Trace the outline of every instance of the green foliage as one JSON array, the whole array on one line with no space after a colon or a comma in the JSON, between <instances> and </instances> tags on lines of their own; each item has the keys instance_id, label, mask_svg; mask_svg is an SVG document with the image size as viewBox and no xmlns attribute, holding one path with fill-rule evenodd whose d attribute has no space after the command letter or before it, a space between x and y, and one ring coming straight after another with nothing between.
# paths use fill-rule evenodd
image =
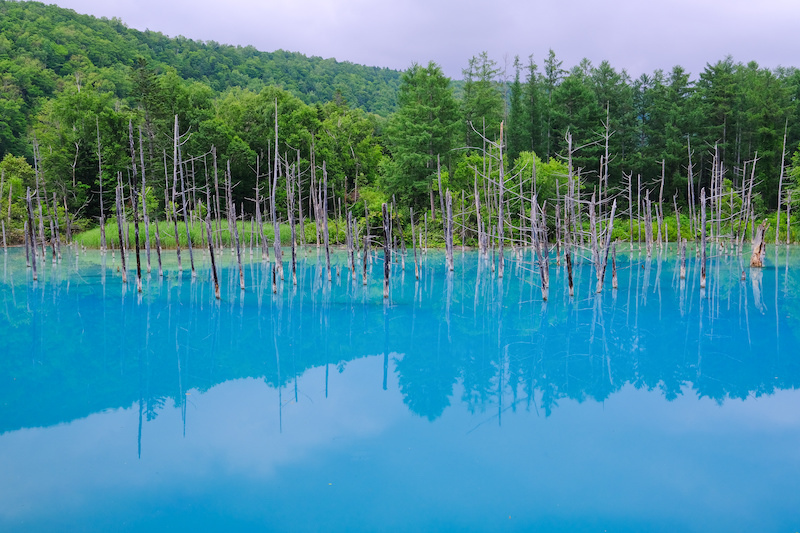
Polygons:
<instances>
[{"instance_id":1,"label":"green foliage","mask_svg":"<svg viewBox=\"0 0 800 533\"><path fill-rule=\"evenodd\" d=\"M251 47L238 47L165 36L156 32L129 29L117 19L99 19L55 6L34 2L15 2L3 0L0 4L0 17L3 21L0 46L0 158L7 153L31 156L30 144L25 142L26 134L42 104L66 86L87 87L141 109L147 125L146 133L152 134L151 126L178 113L182 124L198 124L209 117L210 104L214 95L233 87L245 87L257 92L268 86L279 86L308 105L336 100L363 110L387 116L393 111L400 80L400 72L282 51L260 52Z\"/></svg>"},{"instance_id":2,"label":"green foliage","mask_svg":"<svg viewBox=\"0 0 800 533\"><path fill-rule=\"evenodd\" d=\"M557 187L563 197L568 189L568 168L563 161L552 158L545 163L535 154L531 152L522 152L514 163L513 174L518 175L520 179L528 179L535 174L536 192L539 204L546 202L550 205L555 205L557 197ZM514 188L514 184L508 184L508 188ZM532 185L528 185L526 194Z\"/></svg>"},{"instance_id":3,"label":"green foliage","mask_svg":"<svg viewBox=\"0 0 800 533\"><path fill-rule=\"evenodd\" d=\"M505 105L504 95L501 91L497 78L500 72L495 61L491 60L486 52L482 52L479 56L474 56L469 60L467 69L463 70L464 78L464 89L462 103L462 111L465 121L464 127L465 135L464 140L466 148L474 148L481 146L481 135L494 142L499 136L500 124L504 117Z\"/></svg>"},{"instance_id":4,"label":"green foliage","mask_svg":"<svg viewBox=\"0 0 800 533\"><path fill-rule=\"evenodd\" d=\"M261 198L270 190L275 152L282 158L275 190L277 215L285 220L287 209L287 176L297 176L305 212L311 179L322 180L324 165L331 208L341 203L359 211L366 199L371 216L378 215L380 203L394 197L402 214L411 206L420 212L439 191L437 156L441 162L442 188L471 196L476 169L493 179L499 178L497 146L487 147L487 162L478 155L484 144L479 131L490 141L498 140L503 119L506 187L527 190L536 161L538 199L553 202L556 176L564 176L567 157L586 185L595 186L605 172L610 193L626 188L623 175L638 174L649 189L664 176L666 199L679 192L678 205L687 205L690 167L695 191L708 186L715 163L725 174L725 191L738 191L751 170L756 170L753 203L759 217L777 207L784 130L790 147L800 143L800 71L794 68L766 69L755 63L735 63L731 57L707 66L695 80L680 66L631 79L605 61L594 67L587 59L567 71L551 49L542 62L514 60L513 82L485 52L468 60L463 80L452 83L435 63L413 66L403 73L278 51L272 53L128 29L120 20L99 19L41 3L0 1L0 156L12 155L2 193L12 187L12 220L29 177L15 177L12 168L25 158L32 166L34 138L39 147L41 185L72 213L93 220L110 211L118 175L126 183L133 175L129 131L132 126L138 178L145 172L148 209L154 217L162 215L173 177L173 130L177 116L187 186L201 196L223 182L229 169L235 203L253 213L256 184ZM800 202L797 155L784 183L782 205ZM742 202L735 197L723 207L723 218L732 218ZM0 210L8 214L8 196L0 193ZM512 196L512 216L520 215L521 205ZM573 154L567 154L566 133L573 137Z\"/></svg>"},{"instance_id":5,"label":"green foliage","mask_svg":"<svg viewBox=\"0 0 800 533\"><path fill-rule=\"evenodd\" d=\"M416 207L423 206L437 174L437 159L447 166L458 122L457 106L448 77L444 76L439 66L432 62L425 67L414 64L403 75L398 99L399 109L390 119L387 129L388 145L393 158L384 165L384 186L390 195L395 195L402 204Z\"/></svg>"},{"instance_id":6,"label":"green foliage","mask_svg":"<svg viewBox=\"0 0 800 533\"><path fill-rule=\"evenodd\" d=\"M6 154L0 163L0 184L0 218L6 219L7 228L22 228L26 215L25 203L26 191L28 187L35 188L35 177L34 170L27 162L24 157Z\"/></svg>"},{"instance_id":7,"label":"green foliage","mask_svg":"<svg viewBox=\"0 0 800 533\"><path fill-rule=\"evenodd\" d=\"M369 215L369 221L372 226L382 226L382 203L390 203L390 198L383 192L378 189L371 187L364 187L359 190L360 198L360 202L354 204L352 209L354 216L360 217L364 218L364 206L366 203L366 208Z\"/></svg>"}]
</instances>

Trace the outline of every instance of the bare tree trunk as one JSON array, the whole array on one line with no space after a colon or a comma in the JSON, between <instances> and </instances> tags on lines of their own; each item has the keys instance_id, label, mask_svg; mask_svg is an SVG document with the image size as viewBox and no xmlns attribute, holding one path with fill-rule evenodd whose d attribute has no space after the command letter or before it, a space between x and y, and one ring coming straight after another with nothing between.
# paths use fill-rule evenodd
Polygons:
<instances>
[{"instance_id":1,"label":"bare tree trunk","mask_svg":"<svg viewBox=\"0 0 800 533\"><path fill-rule=\"evenodd\" d=\"M214 252L214 248L212 236L212 230L210 212L206 215L206 227L208 239L208 246L210 257L212 272L212 277L214 285L215 299L220 300L220 291L218 277L215 260Z\"/></svg>"},{"instance_id":2,"label":"bare tree trunk","mask_svg":"<svg viewBox=\"0 0 800 533\"><path fill-rule=\"evenodd\" d=\"M686 239L680 239L680 279L686 279Z\"/></svg>"},{"instance_id":3,"label":"bare tree trunk","mask_svg":"<svg viewBox=\"0 0 800 533\"><path fill-rule=\"evenodd\" d=\"M752 242L752 252L750 262L751 268L763 268L764 264L764 259L766 252L766 244L765 240L766 232L769 227L769 223L766 219L757 227L755 236Z\"/></svg>"},{"instance_id":4,"label":"bare tree trunk","mask_svg":"<svg viewBox=\"0 0 800 533\"><path fill-rule=\"evenodd\" d=\"M143 143L141 127L138 128L139 137L140 169L141 170L142 180L141 196L143 220L145 225L145 243L147 266L147 273L151 273L151 256L150 249L149 226L149 218L147 213L146 196L147 188L146 190L145 168L143 148Z\"/></svg>"},{"instance_id":5,"label":"bare tree trunk","mask_svg":"<svg viewBox=\"0 0 800 533\"><path fill-rule=\"evenodd\" d=\"M28 186L27 191L26 199L28 219L27 223L28 237L28 242L30 245L31 252L29 256L32 270L33 281L37 281L38 277L37 273L35 240L33 227L33 213L30 188Z\"/></svg>"},{"instance_id":6,"label":"bare tree trunk","mask_svg":"<svg viewBox=\"0 0 800 533\"><path fill-rule=\"evenodd\" d=\"M485 257L486 252L485 248L484 235L481 212L480 195L477 185L477 169L476 169L474 181L474 196L477 222L478 242L479 254Z\"/></svg>"},{"instance_id":7,"label":"bare tree trunk","mask_svg":"<svg viewBox=\"0 0 800 533\"><path fill-rule=\"evenodd\" d=\"M628 203L629 207L628 211L629 219L629 236L630 250L633 250L633 217L632 192L632 172L627 176L628 182Z\"/></svg>"},{"instance_id":8,"label":"bare tree trunk","mask_svg":"<svg viewBox=\"0 0 800 533\"><path fill-rule=\"evenodd\" d=\"M158 266L158 272L159 278L163 277L163 273L161 251L161 246L159 230L159 226L158 219L155 219L155 233L156 247Z\"/></svg>"},{"instance_id":9,"label":"bare tree trunk","mask_svg":"<svg viewBox=\"0 0 800 533\"><path fill-rule=\"evenodd\" d=\"M101 247L101 251L105 252L106 248L105 221L104 210L103 189L102 166L102 160L99 125L99 117L96 117L97 133L97 141L98 169L99 173L98 177L99 189L100 211L100 227ZM10 212L10 195L9 197L9 214Z\"/></svg>"},{"instance_id":10,"label":"bare tree trunk","mask_svg":"<svg viewBox=\"0 0 800 533\"><path fill-rule=\"evenodd\" d=\"M500 152L499 168L498 191L498 226L499 254L498 277L503 279L504 269L504 214L503 209L504 205L503 198L505 177L504 176L504 169L502 145L503 139L503 122L500 123L500 138L499 142Z\"/></svg>"},{"instance_id":11,"label":"bare tree trunk","mask_svg":"<svg viewBox=\"0 0 800 533\"><path fill-rule=\"evenodd\" d=\"M437 176L439 192L440 206L440 211L445 218L445 197L443 193L443 190L441 176L440 157L437 153Z\"/></svg>"},{"instance_id":12,"label":"bare tree trunk","mask_svg":"<svg viewBox=\"0 0 800 533\"><path fill-rule=\"evenodd\" d=\"M785 126L781 162L778 193L778 201L776 219L776 228L775 243L779 244L779 232L781 216L782 188L785 166L786 145L788 125L788 117Z\"/></svg>"},{"instance_id":13,"label":"bare tree trunk","mask_svg":"<svg viewBox=\"0 0 800 533\"><path fill-rule=\"evenodd\" d=\"M273 224L274 236L275 258L278 270L281 280L284 280L283 271L282 254L280 236L280 229L277 217L276 201L275 201L279 167L278 134L278 103L276 97L275 102L274 132L275 136L275 143L274 164L272 181L270 195L271 201L270 206Z\"/></svg>"},{"instance_id":14,"label":"bare tree trunk","mask_svg":"<svg viewBox=\"0 0 800 533\"><path fill-rule=\"evenodd\" d=\"M649 197L650 191L646 189L644 197L642 198L643 214L644 235L647 253L647 257L650 257L652 253L653 242L652 225L652 203Z\"/></svg>"},{"instance_id":15,"label":"bare tree trunk","mask_svg":"<svg viewBox=\"0 0 800 533\"><path fill-rule=\"evenodd\" d=\"M413 208L410 208L410 220L412 236L412 248L414 256L415 275L415 279L419 281L419 269L417 253L416 248L415 233L413 212Z\"/></svg>"},{"instance_id":16,"label":"bare tree trunk","mask_svg":"<svg viewBox=\"0 0 800 533\"><path fill-rule=\"evenodd\" d=\"M677 236L676 240L679 245L682 239L681 236L681 229L680 214L677 203L678 192L677 189L673 197L674 207L675 217L676 215Z\"/></svg>"},{"instance_id":17,"label":"bare tree trunk","mask_svg":"<svg viewBox=\"0 0 800 533\"><path fill-rule=\"evenodd\" d=\"M614 216L616 208L616 200L614 200L612 204L612 208L608 224L606 228L605 242L603 254L604 254L602 261L597 267L597 279L596 292L600 293L602 290L604 282L604 278L607 266L609 251L612 237Z\"/></svg>"},{"instance_id":18,"label":"bare tree trunk","mask_svg":"<svg viewBox=\"0 0 800 533\"><path fill-rule=\"evenodd\" d=\"M27 220L25 220L23 230L24 228L24 241L26 256L26 268L31 268L31 249L29 233L29 225Z\"/></svg>"},{"instance_id":19,"label":"bare tree trunk","mask_svg":"<svg viewBox=\"0 0 800 533\"><path fill-rule=\"evenodd\" d=\"M367 286L367 269L368 265L369 243L370 238L369 231L369 222L367 210L365 200L365 234L363 238L362 272L362 282L363 286Z\"/></svg>"},{"instance_id":20,"label":"bare tree trunk","mask_svg":"<svg viewBox=\"0 0 800 533\"><path fill-rule=\"evenodd\" d=\"M122 214L121 199L122 193L121 188L123 187L119 183L116 190L116 203L117 219L118 233L120 245L120 251L122 266L122 282L127 283L126 261L123 234Z\"/></svg>"},{"instance_id":21,"label":"bare tree trunk","mask_svg":"<svg viewBox=\"0 0 800 533\"><path fill-rule=\"evenodd\" d=\"M641 250L642 224L641 193L641 175L637 173L637 216L638 236L639 250Z\"/></svg>"},{"instance_id":22,"label":"bare tree trunk","mask_svg":"<svg viewBox=\"0 0 800 533\"><path fill-rule=\"evenodd\" d=\"M215 241L217 246L220 251L222 250L221 223L221 205L219 189L218 171L218 167L216 147L212 147L212 152L214 171L214 183L216 202L215 210L216 220L216 239Z\"/></svg>"},{"instance_id":23,"label":"bare tree trunk","mask_svg":"<svg viewBox=\"0 0 800 533\"><path fill-rule=\"evenodd\" d=\"M262 261L268 261L269 257L268 252L268 245L264 237L263 226L263 222L261 212L261 207L260 186L259 182L260 178L260 156L257 156L256 163L256 174L255 197L255 210L256 224L258 227L259 232Z\"/></svg>"},{"instance_id":24,"label":"bare tree trunk","mask_svg":"<svg viewBox=\"0 0 800 533\"><path fill-rule=\"evenodd\" d=\"M59 261L61 258L60 225L60 222L58 214L58 204L56 194L57 193L53 192L53 201L52 208L51 223L54 223L54 227L51 231L56 245L58 257Z\"/></svg>"},{"instance_id":25,"label":"bare tree trunk","mask_svg":"<svg viewBox=\"0 0 800 533\"><path fill-rule=\"evenodd\" d=\"M292 272L292 281L294 286L297 286L296 263L296 232L294 216L294 188L295 186L294 173L287 173L287 207L291 233ZM296 171L299 175L299 166Z\"/></svg>"},{"instance_id":26,"label":"bare tree trunk","mask_svg":"<svg viewBox=\"0 0 800 533\"><path fill-rule=\"evenodd\" d=\"M688 166L687 175L688 176L687 183L687 201L689 208L689 212L690 232L692 236L692 240L696 242L696 233L695 220L696 216L693 177L692 152L691 151L690 139L687 135Z\"/></svg>"},{"instance_id":27,"label":"bare tree trunk","mask_svg":"<svg viewBox=\"0 0 800 533\"><path fill-rule=\"evenodd\" d=\"M461 195L461 215L462 213L461 222L461 247L462 255L465 251L466 213L466 208L464 191L462 188Z\"/></svg>"},{"instance_id":28,"label":"bare tree trunk","mask_svg":"<svg viewBox=\"0 0 800 533\"><path fill-rule=\"evenodd\" d=\"M351 275L351 279L354 283L356 278L355 267L355 249L356 245L355 240L355 227L352 216L352 210L348 209L347 211L348 245L348 252Z\"/></svg>"},{"instance_id":29,"label":"bare tree trunk","mask_svg":"<svg viewBox=\"0 0 800 533\"><path fill-rule=\"evenodd\" d=\"M787 220L786 225L787 229L786 243L788 246L791 242L791 225L790 227L791 219L791 197L792 195L790 190L787 199L787 214L786 212Z\"/></svg>"},{"instance_id":30,"label":"bare tree trunk","mask_svg":"<svg viewBox=\"0 0 800 533\"><path fill-rule=\"evenodd\" d=\"M243 292L245 289L245 283L243 269L242 265L240 244L237 221L235 203L231 202L230 206L231 213L231 217L233 221L233 232L235 244L239 274L240 288Z\"/></svg>"},{"instance_id":31,"label":"bare tree trunk","mask_svg":"<svg viewBox=\"0 0 800 533\"><path fill-rule=\"evenodd\" d=\"M662 159L662 167L660 188L659 195L659 209L658 211L659 237L658 241L660 245L662 241L661 236L665 231L662 232L663 216L663 196L665 180L665 161L666 160Z\"/></svg>"},{"instance_id":32,"label":"bare tree trunk","mask_svg":"<svg viewBox=\"0 0 800 533\"><path fill-rule=\"evenodd\" d=\"M305 246L306 242L305 237L305 226L303 210L302 191L302 180L300 170L300 157L298 149L297 160L297 192L298 196L297 201L299 219L298 221L300 229L300 240L301 246Z\"/></svg>"},{"instance_id":33,"label":"bare tree trunk","mask_svg":"<svg viewBox=\"0 0 800 533\"><path fill-rule=\"evenodd\" d=\"M175 150L178 158L176 162L180 179L181 193L181 200L183 211L183 217L187 241L187 248L189 252L192 277L196 277L196 272L193 257L193 250L189 222L188 218L189 214L189 205L187 207L186 190L181 151L178 142L178 137L179 133L178 126L178 118L176 114L175 121L175 134L176 138L175 143Z\"/></svg>"},{"instance_id":34,"label":"bare tree trunk","mask_svg":"<svg viewBox=\"0 0 800 533\"><path fill-rule=\"evenodd\" d=\"M321 207L323 222L324 241L326 257L326 266L327 278L329 282L332 281L330 254L330 243L328 219L328 188L327 179L326 162L323 160L323 199Z\"/></svg>"},{"instance_id":35,"label":"bare tree trunk","mask_svg":"<svg viewBox=\"0 0 800 533\"><path fill-rule=\"evenodd\" d=\"M384 238L384 274L383 295L384 299L388 299L389 295L389 283L391 258L390 253L390 242L391 238L390 234L389 219L387 204L383 202L382 207L383 220Z\"/></svg>"},{"instance_id":36,"label":"bare tree trunk","mask_svg":"<svg viewBox=\"0 0 800 533\"><path fill-rule=\"evenodd\" d=\"M543 215L540 210L536 196L534 195L531 202L531 221L534 252L536 256L539 267L541 286L541 292L543 301L547 301L549 297L549 265L545 255L547 253L546 236L546 226Z\"/></svg>"},{"instance_id":37,"label":"bare tree trunk","mask_svg":"<svg viewBox=\"0 0 800 533\"><path fill-rule=\"evenodd\" d=\"M598 281L600 276L599 267L599 257L598 226L596 218L596 201L595 193L593 193L589 205L589 218L591 243L592 263L595 268Z\"/></svg>"},{"instance_id":38,"label":"bare tree trunk","mask_svg":"<svg viewBox=\"0 0 800 533\"><path fill-rule=\"evenodd\" d=\"M570 298L574 297L573 271L571 256L571 253L568 249L565 254L566 264L567 265L568 281L569 294Z\"/></svg>"},{"instance_id":39,"label":"bare tree trunk","mask_svg":"<svg viewBox=\"0 0 800 533\"><path fill-rule=\"evenodd\" d=\"M446 193L445 202L446 223L445 230L446 249L447 261L447 269L452 272L454 270L453 247L453 228L452 205L452 197L449 188Z\"/></svg>"},{"instance_id":40,"label":"bare tree trunk","mask_svg":"<svg viewBox=\"0 0 800 533\"><path fill-rule=\"evenodd\" d=\"M706 286L706 212L706 197L705 188L702 188L700 200L701 204L701 269L700 288L705 290Z\"/></svg>"},{"instance_id":41,"label":"bare tree trunk","mask_svg":"<svg viewBox=\"0 0 800 533\"><path fill-rule=\"evenodd\" d=\"M133 180L128 184L131 188L132 206L133 210L135 237L135 248L137 271L137 292L142 293L141 269L140 246L140 242L138 216L137 193L136 184L138 179L133 134L132 121L129 119L129 145L132 161L132 168Z\"/></svg>"},{"instance_id":42,"label":"bare tree trunk","mask_svg":"<svg viewBox=\"0 0 800 533\"><path fill-rule=\"evenodd\" d=\"M614 243L612 249L612 289L618 289L618 281L616 261L616 243Z\"/></svg>"}]
</instances>

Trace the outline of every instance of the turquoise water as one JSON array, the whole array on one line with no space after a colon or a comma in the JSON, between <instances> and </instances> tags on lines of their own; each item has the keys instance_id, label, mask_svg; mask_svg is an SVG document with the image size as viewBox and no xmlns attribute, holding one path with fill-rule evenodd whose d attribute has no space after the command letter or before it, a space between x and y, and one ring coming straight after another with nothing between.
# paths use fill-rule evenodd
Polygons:
<instances>
[{"instance_id":1,"label":"turquoise water","mask_svg":"<svg viewBox=\"0 0 800 533\"><path fill-rule=\"evenodd\" d=\"M443 254L431 250L415 283L412 256L403 271L395 264L389 303L382 298L382 255L375 258L368 287L350 279L342 253L334 256L333 282L327 283L323 255L313 248L299 256L298 287L292 287L290 270L273 295L271 270L247 255L244 293L230 252L220 256L222 299L215 302L205 257L197 252L198 276L193 281L184 250L184 272L178 273L172 251L163 279L145 274L143 295L136 294L133 269L126 290L117 271L120 256L67 252L57 267L47 260L34 283L21 249L0 252L0 531L421 531L798 531L800 516L800 249L769 249L764 271L743 270L738 258L723 255L710 259L708 289L702 293L693 253L685 282L679 279L674 252L647 258L625 248L619 259L619 290L612 290L610 274L603 295L593 295L594 273L586 261L576 266L576 298L568 299L564 268L552 262L550 300L543 303L528 251L519 260L507 253L503 280L475 252L456 253L454 274L445 273Z\"/></svg>"}]
</instances>

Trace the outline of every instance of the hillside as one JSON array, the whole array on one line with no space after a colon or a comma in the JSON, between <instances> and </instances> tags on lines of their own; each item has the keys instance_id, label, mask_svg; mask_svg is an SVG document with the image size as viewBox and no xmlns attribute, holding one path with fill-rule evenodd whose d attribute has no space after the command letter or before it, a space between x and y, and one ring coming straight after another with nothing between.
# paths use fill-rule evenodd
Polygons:
<instances>
[{"instance_id":1,"label":"hillside","mask_svg":"<svg viewBox=\"0 0 800 533\"><path fill-rule=\"evenodd\" d=\"M97 18L40 2L19 2L0 0L0 18L3 22L0 34L0 117L0 153L28 153L24 135L42 99L51 97L64 83L76 83L76 76L84 83L92 82L98 89L113 93L118 98L127 99L131 91L130 70L137 60L142 57L157 72L173 68L182 79L202 82L218 93L235 86L257 91L269 85L280 87L309 104L343 100L353 107L387 117L395 108L401 73L390 69L369 67L285 51L261 52L252 47L243 47L191 40L183 37L172 38L157 32L131 29L118 19Z\"/></svg>"}]
</instances>

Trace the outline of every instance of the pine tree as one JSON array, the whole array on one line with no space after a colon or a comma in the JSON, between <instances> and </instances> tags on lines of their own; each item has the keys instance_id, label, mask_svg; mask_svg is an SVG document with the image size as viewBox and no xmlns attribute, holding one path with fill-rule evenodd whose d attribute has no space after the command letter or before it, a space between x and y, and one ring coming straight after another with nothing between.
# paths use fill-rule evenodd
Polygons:
<instances>
[{"instance_id":1,"label":"pine tree","mask_svg":"<svg viewBox=\"0 0 800 533\"><path fill-rule=\"evenodd\" d=\"M396 195L405 205L423 206L436 175L438 155L447 163L458 126L458 107L449 81L436 63L430 62L426 68L415 64L403 73L398 99L398 109L389 122L387 133L392 160L386 166L384 182L387 193Z\"/></svg>"}]
</instances>

